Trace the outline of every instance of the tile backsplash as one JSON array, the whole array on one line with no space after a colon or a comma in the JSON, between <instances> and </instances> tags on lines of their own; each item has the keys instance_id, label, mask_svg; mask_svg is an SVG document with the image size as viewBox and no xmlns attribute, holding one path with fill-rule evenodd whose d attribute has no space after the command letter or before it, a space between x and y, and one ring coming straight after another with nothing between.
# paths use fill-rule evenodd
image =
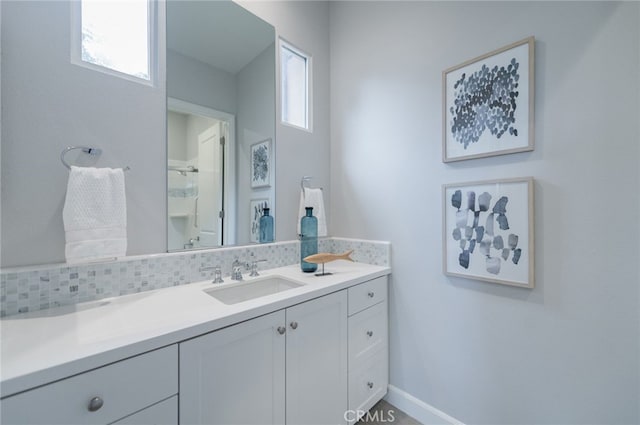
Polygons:
<instances>
[{"instance_id":1,"label":"tile backsplash","mask_svg":"<svg viewBox=\"0 0 640 425\"><path fill-rule=\"evenodd\" d=\"M224 276L229 276L233 262L236 258L245 263L254 259L267 261L259 263L259 271L299 263L299 241L289 241L269 244L128 257L119 260L101 263L77 264L57 264L7 269L0 270L0 316L7 316L117 296L191 283L213 278L214 271L201 269L220 265ZM324 238L319 241L319 252L340 253L354 248L354 261L383 266L391 266L390 242L385 242L338 238Z\"/></svg>"}]
</instances>

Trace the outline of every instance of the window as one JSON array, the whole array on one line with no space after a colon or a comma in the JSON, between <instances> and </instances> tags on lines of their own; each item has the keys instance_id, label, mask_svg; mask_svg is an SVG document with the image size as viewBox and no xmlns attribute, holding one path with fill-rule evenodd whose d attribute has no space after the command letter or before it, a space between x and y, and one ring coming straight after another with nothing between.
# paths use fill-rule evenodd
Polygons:
<instances>
[{"instance_id":1,"label":"window","mask_svg":"<svg viewBox=\"0 0 640 425\"><path fill-rule=\"evenodd\" d=\"M285 42L281 39L280 45L281 81L281 114L283 123L302 128L307 130L311 130L310 116L310 79L311 57Z\"/></svg>"},{"instance_id":2,"label":"window","mask_svg":"<svg viewBox=\"0 0 640 425\"><path fill-rule=\"evenodd\" d=\"M147 83L151 82L151 4L151 0L130 0L124 1L102 0L81 0L74 3L73 30L72 61L77 64L138 81L143 80Z\"/></svg>"}]
</instances>

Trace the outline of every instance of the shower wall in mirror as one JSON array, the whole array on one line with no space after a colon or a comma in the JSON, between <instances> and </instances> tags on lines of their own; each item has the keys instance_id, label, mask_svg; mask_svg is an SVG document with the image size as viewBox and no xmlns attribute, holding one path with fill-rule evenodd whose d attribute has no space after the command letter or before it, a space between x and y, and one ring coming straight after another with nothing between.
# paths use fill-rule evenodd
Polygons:
<instances>
[{"instance_id":1,"label":"shower wall in mirror","mask_svg":"<svg viewBox=\"0 0 640 425\"><path fill-rule=\"evenodd\" d=\"M167 129L168 151L167 195L168 203L167 244L169 251L231 245L244 245L251 242L252 211L251 202L256 199L267 199L270 205L275 205L275 187L273 178L268 186L251 187L251 146L268 139L273 141L268 166L273 174L275 145L275 32L272 26L230 1L167 1Z\"/></svg>"}]
</instances>

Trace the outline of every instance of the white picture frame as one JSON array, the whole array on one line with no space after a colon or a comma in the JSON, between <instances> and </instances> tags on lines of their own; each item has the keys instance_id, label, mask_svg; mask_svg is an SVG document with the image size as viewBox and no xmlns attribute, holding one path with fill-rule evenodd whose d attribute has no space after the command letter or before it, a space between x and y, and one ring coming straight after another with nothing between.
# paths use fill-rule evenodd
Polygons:
<instances>
[{"instance_id":1,"label":"white picture frame","mask_svg":"<svg viewBox=\"0 0 640 425\"><path fill-rule=\"evenodd\" d=\"M270 208L271 203L268 198L260 198L258 199L251 199L249 208L250 218L249 222L250 224L250 243L260 243L260 217L262 217L264 208Z\"/></svg>"},{"instance_id":2,"label":"white picture frame","mask_svg":"<svg viewBox=\"0 0 640 425\"><path fill-rule=\"evenodd\" d=\"M271 183L272 142L271 139L267 139L251 145L250 154L250 175L251 188L258 188L269 187Z\"/></svg>"},{"instance_id":3,"label":"white picture frame","mask_svg":"<svg viewBox=\"0 0 640 425\"><path fill-rule=\"evenodd\" d=\"M534 181L532 177L449 184L443 185L443 271L445 275L479 280L527 288L534 288Z\"/></svg>"},{"instance_id":4,"label":"white picture frame","mask_svg":"<svg viewBox=\"0 0 640 425\"><path fill-rule=\"evenodd\" d=\"M447 69L442 74L443 98L442 127L443 125L442 158L444 163L534 150L534 54L535 40L532 36Z\"/></svg>"}]
</instances>

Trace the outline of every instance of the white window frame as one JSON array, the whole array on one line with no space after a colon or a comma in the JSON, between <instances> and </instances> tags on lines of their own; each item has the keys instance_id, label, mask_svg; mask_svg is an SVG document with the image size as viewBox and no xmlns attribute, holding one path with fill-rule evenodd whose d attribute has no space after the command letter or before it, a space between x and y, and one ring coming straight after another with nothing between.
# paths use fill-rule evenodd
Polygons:
<instances>
[{"instance_id":1,"label":"white window frame","mask_svg":"<svg viewBox=\"0 0 640 425\"><path fill-rule=\"evenodd\" d=\"M313 76L313 60L312 55L298 48L289 42L280 37L279 40L279 44L278 55L280 67L280 73L279 77L280 81L280 121L283 125L312 133L313 133L313 84L312 80ZM284 104L283 99L284 91L282 85L284 69L282 65L282 48L285 48L305 58L306 62L306 127L302 127L285 121L283 111Z\"/></svg>"},{"instance_id":2,"label":"white window frame","mask_svg":"<svg viewBox=\"0 0 640 425\"><path fill-rule=\"evenodd\" d=\"M122 72L86 61L82 59L82 15L81 8L82 4L81 0L74 0L70 2L71 16L70 22L71 24L70 33L71 49L71 63L89 69L137 83L154 87L156 86L158 65L157 52L157 0L147 0L148 5L147 28L148 32L147 37L147 43L149 80Z\"/></svg>"}]
</instances>

